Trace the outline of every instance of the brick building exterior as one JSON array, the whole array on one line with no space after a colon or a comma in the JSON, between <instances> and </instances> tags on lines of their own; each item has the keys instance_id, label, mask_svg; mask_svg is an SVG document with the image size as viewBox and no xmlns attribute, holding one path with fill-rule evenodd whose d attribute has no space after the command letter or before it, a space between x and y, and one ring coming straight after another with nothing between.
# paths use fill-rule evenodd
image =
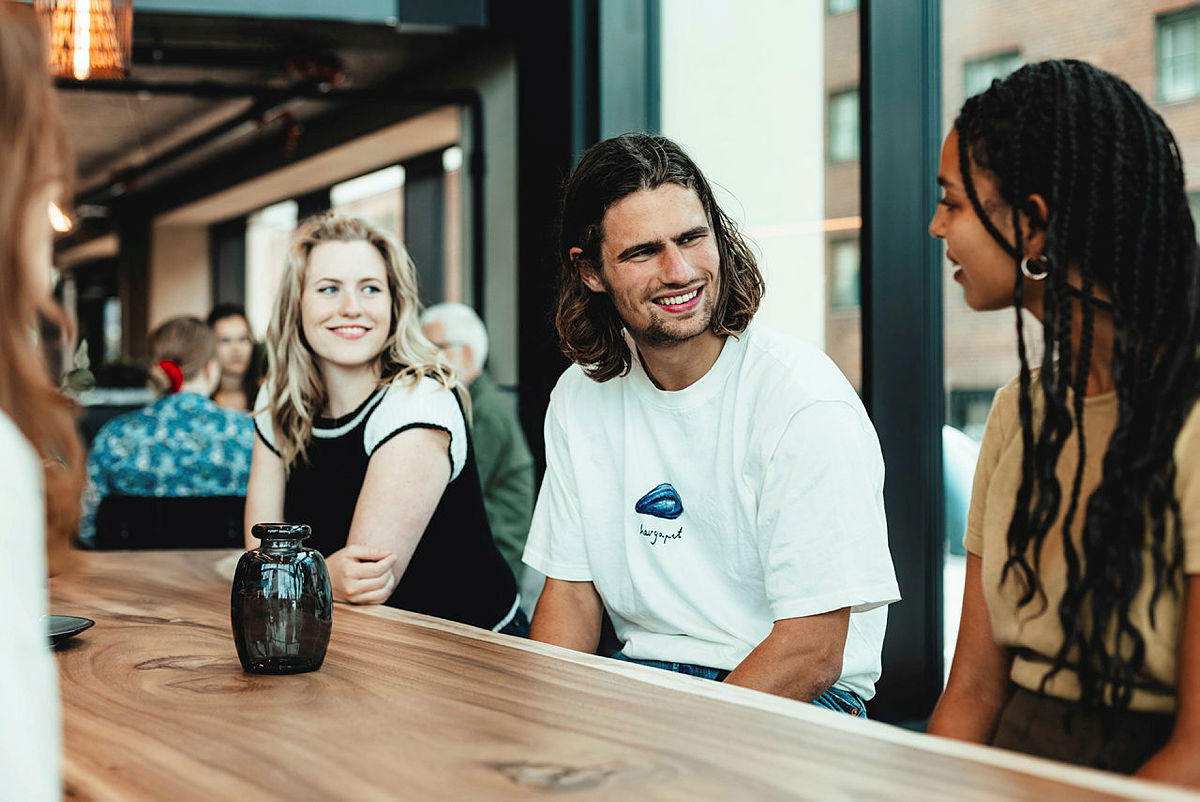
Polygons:
<instances>
[{"instance_id":1,"label":"brick building exterior","mask_svg":"<svg viewBox=\"0 0 1200 802\"><path fill-rule=\"evenodd\" d=\"M948 130L965 96L968 69L987 74L989 67L1004 71L1016 64L1055 58L1079 58L1124 77L1164 118L1180 143L1190 192L1200 189L1200 90L1183 100L1165 101L1159 66L1163 22L1197 15L1196 32L1200 32L1200 4L1170 0L957 0L942 3L942 57L944 130ZM1014 339L1015 318L1011 310L992 313L974 313L963 303L962 292L947 269L944 274L945 366L948 422L978 432L994 390L1017 372ZM831 96L858 82L858 12L852 11L827 16L825 38L825 87ZM857 386L861 385L860 313L855 308L833 308L831 295L826 324L827 351ZM826 218L835 219L859 214L858 163L839 162L826 165ZM827 233L827 287L835 286L833 255L838 238L855 232L839 231ZM1199 33L1186 39L1200 49Z\"/></svg>"}]
</instances>

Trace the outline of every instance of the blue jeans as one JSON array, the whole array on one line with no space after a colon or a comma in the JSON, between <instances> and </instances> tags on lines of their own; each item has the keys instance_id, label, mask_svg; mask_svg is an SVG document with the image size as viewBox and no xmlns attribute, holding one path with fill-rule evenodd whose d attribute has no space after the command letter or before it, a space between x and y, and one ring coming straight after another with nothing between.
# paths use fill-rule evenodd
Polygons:
<instances>
[{"instance_id":1,"label":"blue jeans","mask_svg":"<svg viewBox=\"0 0 1200 802\"><path fill-rule=\"evenodd\" d=\"M518 607L512 619L502 628L497 631L501 634L511 635L517 637L528 638L530 623L525 613Z\"/></svg>"},{"instance_id":2,"label":"blue jeans","mask_svg":"<svg viewBox=\"0 0 1200 802\"><path fill-rule=\"evenodd\" d=\"M682 663L630 658L619 651L612 655L613 659L634 663L710 680L722 681L729 675L730 671L703 666ZM862 718L867 718L865 705L859 696L851 691L831 687L810 703L824 708Z\"/></svg>"},{"instance_id":3,"label":"blue jeans","mask_svg":"<svg viewBox=\"0 0 1200 802\"><path fill-rule=\"evenodd\" d=\"M612 655L612 659L634 663L710 680L723 681L730 671L690 664L652 660L636 659L624 655L620 650Z\"/></svg>"}]
</instances>

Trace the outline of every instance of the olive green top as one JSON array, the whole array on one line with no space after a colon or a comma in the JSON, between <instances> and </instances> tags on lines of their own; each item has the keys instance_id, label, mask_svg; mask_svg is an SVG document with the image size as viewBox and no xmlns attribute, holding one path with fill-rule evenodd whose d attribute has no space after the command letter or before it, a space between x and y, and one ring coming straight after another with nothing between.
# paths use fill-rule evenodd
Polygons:
<instances>
[{"instance_id":1,"label":"olive green top","mask_svg":"<svg viewBox=\"0 0 1200 802\"><path fill-rule=\"evenodd\" d=\"M486 373L480 373L469 385L472 407L472 434L487 516L497 546L519 582L523 570L522 555L530 527L535 495L534 460L512 405Z\"/></svg>"}]
</instances>

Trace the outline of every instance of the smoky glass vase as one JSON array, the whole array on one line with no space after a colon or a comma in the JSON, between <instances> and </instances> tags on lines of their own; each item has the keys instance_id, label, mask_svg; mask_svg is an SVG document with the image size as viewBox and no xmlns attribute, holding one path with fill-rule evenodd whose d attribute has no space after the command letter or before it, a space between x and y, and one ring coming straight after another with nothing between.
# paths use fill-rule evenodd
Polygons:
<instances>
[{"instance_id":1,"label":"smoky glass vase","mask_svg":"<svg viewBox=\"0 0 1200 802\"><path fill-rule=\"evenodd\" d=\"M231 617L234 640L243 669L248 673L269 674L288 674L314 671L322 666L331 632L333 595L327 567L320 553L301 544L311 533L310 527L301 524L261 523L252 527L252 534L260 540L260 546L243 554L236 568L231 597Z\"/></svg>"}]
</instances>

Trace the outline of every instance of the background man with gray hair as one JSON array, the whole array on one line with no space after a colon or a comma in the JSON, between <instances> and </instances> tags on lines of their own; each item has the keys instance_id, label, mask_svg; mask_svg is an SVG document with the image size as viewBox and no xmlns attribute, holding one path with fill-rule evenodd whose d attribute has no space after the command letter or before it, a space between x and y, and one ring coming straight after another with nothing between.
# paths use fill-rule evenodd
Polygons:
<instances>
[{"instance_id":1,"label":"background man with gray hair","mask_svg":"<svg viewBox=\"0 0 1200 802\"><path fill-rule=\"evenodd\" d=\"M488 353L488 336L483 322L472 308L460 303L441 303L428 308L420 317L424 333L459 371L463 382L468 388L472 404L472 434L488 520L499 550L509 564L519 582L526 569L521 559L529 529L534 503L534 461L512 404L483 369Z\"/></svg>"}]
</instances>

